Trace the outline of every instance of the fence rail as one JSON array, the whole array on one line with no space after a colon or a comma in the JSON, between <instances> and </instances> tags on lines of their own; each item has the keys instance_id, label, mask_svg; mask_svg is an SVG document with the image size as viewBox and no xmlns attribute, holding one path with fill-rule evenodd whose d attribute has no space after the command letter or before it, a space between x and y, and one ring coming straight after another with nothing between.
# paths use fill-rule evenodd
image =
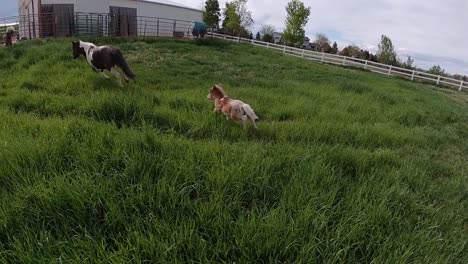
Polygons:
<instances>
[{"instance_id":1,"label":"fence rail","mask_svg":"<svg viewBox=\"0 0 468 264\"><path fill-rule=\"evenodd\" d=\"M286 55L297 57L313 61L338 65L362 68L380 74L403 77L412 81L417 80L429 81L434 83L437 85L446 85L457 89L460 91L468 89L468 82L444 76L435 75L425 72L398 67L361 59L357 58L308 50L265 42L256 40L214 33L210 33L211 37L239 43L247 43L256 46L280 52Z\"/></svg>"}]
</instances>

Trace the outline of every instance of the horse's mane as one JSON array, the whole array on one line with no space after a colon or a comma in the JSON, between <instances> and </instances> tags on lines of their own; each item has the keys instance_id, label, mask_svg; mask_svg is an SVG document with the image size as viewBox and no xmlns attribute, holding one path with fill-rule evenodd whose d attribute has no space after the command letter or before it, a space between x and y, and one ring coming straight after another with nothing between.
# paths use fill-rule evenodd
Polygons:
<instances>
[{"instance_id":1,"label":"horse's mane","mask_svg":"<svg viewBox=\"0 0 468 264\"><path fill-rule=\"evenodd\" d=\"M225 93L223 89L222 88L221 84L215 84L213 87L213 89L218 93L222 95L219 97L225 97Z\"/></svg>"}]
</instances>

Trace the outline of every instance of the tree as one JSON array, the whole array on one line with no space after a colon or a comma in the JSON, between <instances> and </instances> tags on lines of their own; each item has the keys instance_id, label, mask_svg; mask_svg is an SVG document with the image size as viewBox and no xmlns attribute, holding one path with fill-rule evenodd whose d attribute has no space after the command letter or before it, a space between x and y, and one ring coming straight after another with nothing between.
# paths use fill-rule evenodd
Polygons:
<instances>
[{"instance_id":1,"label":"tree","mask_svg":"<svg viewBox=\"0 0 468 264\"><path fill-rule=\"evenodd\" d=\"M453 74L453 78L457 80L464 80L465 77L467 77L459 74L455 74L454 76Z\"/></svg>"},{"instance_id":2,"label":"tree","mask_svg":"<svg viewBox=\"0 0 468 264\"><path fill-rule=\"evenodd\" d=\"M223 22L223 27L230 33L234 35L240 35L238 36L245 35L248 31L248 29L252 26L253 22L252 15L251 11L246 8L247 0L235 0L230 3L226 3L226 7L224 13L225 18Z\"/></svg>"},{"instance_id":3,"label":"tree","mask_svg":"<svg viewBox=\"0 0 468 264\"><path fill-rule=\"evenodd\" d=\"M435 65L431 67L428 72L431 74L444 76L445 75L446 75L444 68L443 70L439 65Z\"/></svg>"},{"instance_id":4,"label":"tree","mask_svg":"<svg viewBox=\"0 0 468 264\"><path fill-rule=\"evenodd\" d=\"M253 38L253 33L251 32L250 31L249 38L250 39L252 40Z\"/></svg>"},{"instance_id":5,"label":"tree","mask_svg":"<svg viewBox=\"0 0 468 264\"><path fill-rule=\"evenodd\" d=\"M263 25L260 31L261 35L262 35L262 39L263 41L273 43L274 41L273 34L275 30L274 26L270 25Z\"/></svg>"},{"instance_id":6,"label":"tree","mask_svg":"<svg viewBox=\"0 0 468 264\"><path fill-rule=\"evenodd\" d=\"M260 31L261 36L262 35L266 35L267 34L272 36L275 31L275 30L274 26L266 24L267 25L262 25L262 27Z\"/></svg>"},{"instance_id":7,"label":"tree","mask_svg":"<svg viewBox=\"0 0 468 264\"><path fill-rule=\"evenodd\" d=\"M222 23L222 27L226 30L227 29L227 25L228 23L231 19L230 15L234 12L233 11L232 9L235 7L231 4L233 3L226 2L225 7L223 10L223 16L224 18Z\"/></svg>"},{"instance_id":8,"label":"tree","mask_svg":"<svg viewBox=\"0 0 468 264\"><path fill-rule=\"evenodd\" d=\"M370 55L368 59L369 60L373 62L379 62L378 59L377 55L375 55L371 53L370 54Z\"/></svg>"},{"instance_id":9,"label":"tree","mask_svg":"<svg viewBox=\"0 0 468 264\"><path fill-rule=\"evenodd\" d=\"M265 34L264 36L263 34L262 41L266 42L273 43L274 41L273 35L267 34Z\"/></svg>"},{"instance_id":10,"label":"tree","mask_svg":"<svg viewBox=\"0 0 468 264\"><path fill-rule=\"evenodd\" d=\"M330 45L330 41L327 36L323 33L317 33L316 36L316 38L314 42L316 45L316 49L318 50L316 51L329 53L330 52L332 48Z\"/></svg>"},{"instance_id":11,"label":"tree","mask_svg":"<svg viewBox=\"0 0 468 264\"><path fill-rule=\"evenodd\" d=\"M332 46L332 48L330 52L332 54L337 54L338 52L338 46L336 42L337 41L335 41Z\"/></svg>"},{"instance_id":12,"label":"tree","mask_svg":"<svg viewBox=\"0 0 468 264\"><path fill-rule=\"evenodd\" d=\"M259 31L258 33L257 31L256 40L261 40L261 36Z\"/></svg>"},{"instance_id":13,"label":"tree","mask_svg":"<svg viewBox=\"0 0 468 264\"><path fill-rule=\"evenodd\" d=\"M295 45L299 44L303 42L305 36L305 32L304 28L307 24L310 13L311 7L305 7L304 3L298 0L291 0L286 7L287 14L286 23L286 28L283 37L286 44L291 45Z\"/></svg>"},{"instance_id":14,"label":"tree","mask_svg":"<svg viewBox=\"0 0 468 264\"><path fill-rule=\"evenodd\" d=\"M414 64L414 60L411 56L407 56L407 61L401 65L403 66L403 67L407 69L413 70L417 67L412 64Z\"/></svg>"},{"instance_id":15,"label":"tree","mask_svg":"<svg viewBox=\"0 0 468 264\"><path fill-rule=\"evenodd\" d=\"M236 8L234 4L235 3L232 3L226 2L226 6L223 13L224 14L223 27L228 34L230 34L235 35L240 29L240 19L236 12Z\"/></svg>"},{"instance_id":16,"label":"tree","mask_svg":"<svg viewBox=\"0 0 468 264\"><path fill-rule=\"evenodd\" d=\"M205 12L203 16L203 20L208 26L209 27L216 28L216 30L219 26L220 16L221 14L218 0L206 0L205 5Z\"/></svg>"},{"instance_id":17,"label":"tree","mask_svg":"<svg viewBox=\"0 0 468 264\"><path fill-rule=\"evenodd\" d=\"M397 54L391 40L388 36L382 34L381 41L378 46L378 49L377 56L380 62L385 64L397 66L398 64Z\"/></svg>"},{"instance_id":18,"label":"tree","mask_svg":"<svg viewBox=\"0 0 468 264\"><path fill-rule=\"evenodd\" d=\"M350 45L346 47L341 51L338 54L345 56L367 60L375 62L378 62L377 57L378 56L376 56L368 51L369 50L362 49L359 47L355 45Z\"/></svg>"},{"instance_id":19,"label":"tree","mask_svg":"<svg viewBox=\"0 0 468 264\"><path fill-rule=\"evenodd\" d=\"M239 14L241 27L245 29L245 30L249 30L254 23L254 21L252 17L252 13L251 11L247 9L247 1L249 0L235 0L236 5L237 9L238 16Z\"/></svg>"},{"instance_id":20,"label":"tree","mask_svg":"<svg viewBox=\"0 0 468 264\"><path fill-rule=\"evenodd\" d=\"M358 56L356 56L360 59L367 60L370 58L370 52L366 50L362 49L359 52Z\"/></svg>"},{"instance_id":21,"label":"tree","mask_svg":"<svg viewBox=\"0 0 468 264\"><path fill-rule=\"evenodd\" d=\"M340 52L339 53L340 55L345 56L357 58L359 58L361 54L362 49L355 45L350 45L346 47Z\"/></svg>"}]
</instances>

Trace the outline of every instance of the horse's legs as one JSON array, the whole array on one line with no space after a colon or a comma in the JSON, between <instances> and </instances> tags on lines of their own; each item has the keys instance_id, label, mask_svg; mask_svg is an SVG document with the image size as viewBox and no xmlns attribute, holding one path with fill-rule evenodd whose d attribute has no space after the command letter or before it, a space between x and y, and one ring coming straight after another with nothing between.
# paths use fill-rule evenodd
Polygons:
<instances>
[{"instance_id":1,"label":"horse's legs","mask_svg":"<svg viewBox=\"0 0 468 264\"><path fill-rule=\"evenodd\" d=\"M111 73L116 76L119 81L119 85L122 87L123 87L121 74L116 70L115 69L113 66L111 69Z\"/></svg>"},{"instance_id":2,"label":"horse's legs","mask_svg":"<svg viewBox=\"0 0 468 264\"><path fill-rule=\"evenodd\" d=\"M100 75L105 78L107 79L111 78L107 76L104 72L105 71L100 71Z\"/></svg>"},{"instance_id":3,"label":"horse's legs","mask_svg":"<svg viewBox=\"0 0 468 264\"><path fill-rule=\"evenodd\" d=\"M256 124L255 119L251 119L251 120L253 123L255 129L258 129L258 126Z\"/></svg>"},{"instance_id":4,"label":"horse's legs","mask_svg":"<svg viewBox=\"0 0 468 264\"><path fill-rule=\"evenodd\" d=\"M244 130L246 130L246 124L248 117L245 115L243 115L241 119L242 119L242 122Z\"/></svg>"},{"instance_id":5,"label":"horse's legs","mask_svg":"<svg viewBox=\"0 0 468 264\"><path fill-rule=\"evenodd\" d=\"M255 119L249 116L248 117L252 122L254 126L255 129L259 129L258 128L256 124Z\"/></svg>"}]
</instances>

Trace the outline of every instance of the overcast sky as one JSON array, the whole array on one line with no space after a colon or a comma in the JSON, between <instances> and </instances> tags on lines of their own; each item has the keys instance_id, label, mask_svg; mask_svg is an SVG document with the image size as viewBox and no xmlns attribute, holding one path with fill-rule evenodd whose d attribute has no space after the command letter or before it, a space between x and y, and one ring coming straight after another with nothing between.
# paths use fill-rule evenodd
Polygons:
<instances>
[{"instance_id":1,"label":"overcast sky","mask_svg":"<svg viewBox=\"0 0 468 264\"><path fill-rule=\"evenodd\" d=\"M304 0L305 5L312 7L309 22L306 27L306 35L313 37L318 31L327 34L332 41L337 41L340 49L349 44L355 44L375 52L382 34L388 35L392 40L400 56L405 60L407 55L414 57L416 66L426 69L435 64L439 64L450 73L460 73L468 75L468 14L468 0L309 0ZM256 24L253 30L256 32L262 24L272 24L279 31L283 31L286 14L285 7L289 0L248 0L248 7L252 12ZM17 0L0 0L4 3L0 4L0 17L17 14ZM183 4L198 8L203 6L203 0L172 0ZM226 0L220 0L220 6L224 7Z\"/></svg>"}]
</instances>

